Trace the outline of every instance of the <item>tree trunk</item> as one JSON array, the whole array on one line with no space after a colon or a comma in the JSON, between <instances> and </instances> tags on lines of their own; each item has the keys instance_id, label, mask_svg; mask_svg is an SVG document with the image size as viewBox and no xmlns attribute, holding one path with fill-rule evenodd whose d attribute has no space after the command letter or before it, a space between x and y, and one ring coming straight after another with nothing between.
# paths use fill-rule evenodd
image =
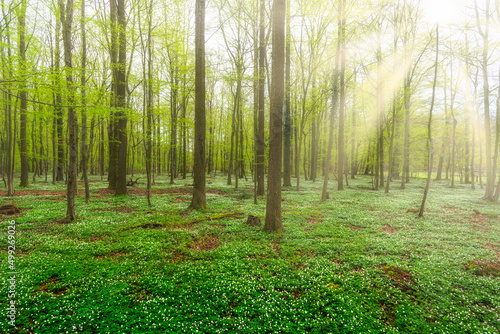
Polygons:
<instances>
[{"instance_id":1,"label":"tree trunk","mask_svg":"<svg viewBox=\"0 0 500 334\"><path fill-rule=\"evenodd\" d=\"M12 105L12 98L11 85L9 82L12 77L12 65L10 61L11 57L10 28L9 20L7 18L7 14L5 11L4 1L2 0L1 5L3 17L7 20L6 24L4 28L0 33L0 39L3 44L3 33L5 30L6 40L7 56L5 55L4 46L0 46L1 54L3 80L6 82L5 86L5 90L3 93L3 99L5 115L6 131L5 168L7 175L7 196L14 196L14 159L13 151L15 151L15 138L13 138Z\"/></svg>"},{"instance_id":2,"label":"tree trunk","mask_svg":"<svg viewBox=\"0 0 500 334\"><path fill-rule=\"evenodd\" d=\"M116 101L116 114L118 126L117 130L118 150L116 181L116 188L115 195L123 195L127 194L127 182L126 178L127 170L127 127L126 104L126 92L127 88L126 69L126 23L125 0L117 0L118 41L118 63L117 78Z\"/></svg>"},{"instance_id":3,"label":"tree trunk","mask_svg":"<svg viewBox=\"0 0 500 334\"><path fill-rule=\"evenodd\" d=\"M73 82L72 69L72 44L71 39L73 15L73 0L68 0L64 6L63 0L59 0L60 13L63 33L64 55L66 73L67 93L68 115L69 149L69 157L67 181L67 211L66 218L70 221L76 220L75 203L77 176L77 160L78 156L77 124L76 116L74 108L75 88Z\"/></svg>"},{"instance_id":4,"label":"tree trunk","mask_svg":"<svg viewBox=\"0 0 500 334\"><path fill-rule=\"evenodd\" d=\"M437 25L436 30L436 56L435 60L434 71L433 90L429 115L428 126L428 153L429 157L428 164L428 174L422 202L421 205L418 216L421 217L423 216L424 209L430 185L431 176L433 167L433 157L434 153L432 135L432 120L435 97L435 94L437 79L438 64L439 52L439 28Z\"/></svg>"},{"instance_id":5,"label":"tree trunk","mask_svg":"<svg viewBox=\"0 0 500 334\"><path fill-rule=\"evenodd\" d=\"M497 165L500 146L500 97L500 87L499 85L498 91L496 109L496 128L495 143L493 163L493 171L492 171L495 181L496 175L496 167ZM494 202L498 202L500 195L500 178L495 189L495 193L493 196L493 200Z\"/></svg>"},{"instance_id":6,"label":"tree trunk","mask_svg":"<svg viewBox=\"0 0 500 334\"><path fill-rule=\"evenodd\" d=\"M171 74L171 137L170 150L171 154L170 159L170 184L174 184L174 180L176 176L177 168L176 162L177 160L177 90L177 71L173 68L177 65L172 65Z\"/></svg>"},{"instance_id":7,"label":"tree trunk","mask_svg":"<svg viewBox=\"0 0 500 334\"><path fill-rule=\"evenodd\" d=\"M152 51L152 45L151 41L152 37L152 10L153 0L149 1L148 18L148 28L147 51L148 58L147 65L148 65L147 72L147 84L145 89L147 93L145 97L147 102L146 103L147 124L146 131L146 163L147 185L147 195L148 205L151 206L151 186L152 152L152 128L153 106L153 81L152 74L153 70Z\"/></svg>"},{"instance_id":8,"label":"tree trunk","mask_svg":"<svg viewBox=\"0 0 500 334\"><path fill-rule=\"evenodd\" d=\"M291 187L291 139L292 139L290 110L291 106L291 92L290 88L291 84L290 80L291 64L291 30L290 23L291 19L290 14L290 0L287 1L286 24L285 64L285 98L284 121L284 149L283 153L284 157L283 162L284 167L283 170L283 187Z\"/></svg>"},{"instance_id":9,"label":"tree trunk","mask_svg":"<svg viewBox=\"0 0 500 334\"><path fill-rule=\"evenodd\" d=\"M343 6L339 6L338 11L338 38L335 61L335 67L333 77L333 93L331 110L329 120L329 136L327 154L325 169L324 174L325 173L321 200L324 201L328 198L328 191L327 193L330 170L330 166L333 147L335 115L336 110L338 102L339 90L339 82L340 70L339 68L340 64L341 44L343 33L343 27L344 21L342 17L343 10ZM342 5L345 4L343 0Z\"/></svg>"},{"instance_id":10,"label":"tree trunk","mask_svg":"<svg viewBox=\"0 0 500 334\"><path fill-rule=\"evenodd\" d=\"M477 0L475 2L476 17L478 29L483 41L482 63L481 64L483 76L484 106L484 117L485 119L484 124L485 128L484 135L486 155L486 174L487 180L484 198L484 200L492 201L494 195L496 175L492 163L491 123L490 114L490 108L488 70L489 34L489 28L490 14L489 7L490 1L486 1L486 25L484 29L481 27Z\"/></svg>"},{"instance_id":11,"label":"tree trunk","mask_svg":"<svg viewBox=\"0 0 500 334\"><path fill-rule=\"evenodd\" d=\"M353 82L354 82L352 102L353 103L352 108L352 124L351 137L351 179L355 179L357 172L357 158L355 140L356 142L356 122L357 110L356 105L357 91L356 93L357 87L356 88L357 78L357 72L355 69L354 74Z\"/></svg>"},{"instance_id":12,"label":"tree trunk","mask_svg":"<svg viewBox=\"0 0 500 334\"><path fill-rule=\"evenodd\" d=\"M205 140L206 130L205 107L205 0L196 0L195 19L195 111L195 125L194 148L194 164L193 171L194 177L193 196L190 208L197 210L202 210L206 208L205 171Z\"/></svg>"},{"instance_id":13,"label":"tree trunk","mask_svg":"<svg viewBox=\"0 0 500 334\"><path fill-rule=\"evenodd\" d=\"M81 92L82 104L81 113L82 123L81 146L82 167L82 171L85 187L85 202L89 204L90 198L90 194L88 176L87 167L88 163L86 143L87 131L86 101L86 60L87 54L86 43L85 20L85 0L82 0L81 5L81 15L80 28L81 32L82 52L82 56L81 83Z\"/></svg>"},{"instance_id":14,"label":"tree trunk","mask_svg":"<svg viewBox=\"0 0 500 334\"><path fill-rule=\"evenodd\" d=\"M410 146L409 139L410 117L410 110L411 88L410 76L408 73L404 82L404 97L405 119L404 142L403 165L401 181L401 189L405 189L405 185L409 180L409 150Z\"/></svg>"},{"instance_id":15,"label":"tree trunk","mask_svg":"<svg viewBox=\"0 0 500 334\"><path fill-rule=\"evenodd\" d=\"M285 43L285 24L286 0L274 0L272 11L272 50L273 48L272 63L270 115L270 132L268 186L267 193L266 213L264 231L273 232L282 232L283 228L281 210L281 176L282 154L283 110L284 96L284 65Z\"/></svg>"},{"instance_id":16,"label":"tree trunk","mask_svg":"<svg viewBox=\"0 0 500 334\"><path fill-rule=\"evenodd\" d=\"M345 20L343 9L339 16L342 21L339 27L340 31L340 38L338 43L341 43L340 54L340 94L339 117L338 152L338 169L337 188L339 191L344 189L343 183L344 167L345 154L344 151L344 138L345 116L345 78L346 60L345 43L346 45L345 36ZM343 1L341 7L345 7L345 0L341 0Z\"/></svg>"},{"instance_id":17,"label":"tree trunk","mask_svg":"<svg viewBox=\"0 0 500 334\"><path fill-rule=\"evenodd\" d=\"M265 71L266 53L265 30L265 25L264 21L265 17L265 1L261 0L260 11L259 49L259 99L258 122L257 154L257 164L256 168L257 186L257 197L265 194L264 176L265 172L265 115L264 111L265 105Z\"/></svg>"},{"instance_id":18,"label":"tree trunk","mask_svg":"<svg viewBox=\"0 0 500 334\"><path fill-rule=\"evenodd\" d=\"M20 187L28 187L29 185L28 175L29 171L27 139L27 99L26 74L26 47L25 34L26 26L25 22L26 10L27 5L26 0L21 0L18 18L19 50L19 57L21 77L19 84L20 110L20 160L21 166Z\"/></svg>"},{"instance_id":19,"label":"tree trunk","mask_svg":"<svg viewBox=\"0 0 500 334\"><path fill-rule=\"evenodd\" d=\"M109 157L108 176L109 188L116 189L117 179L118 153L119 148L117 134L117 116L115 108L116 108L116 100L118 81L118 40L117 33L118 35L117 18L117 5L116 1L110 1L110 21L111 29L110 27L111 34L110 57L112 76L110 96L110 106L111 112L108 131L109 151Z\"/></svg>"}]
</instances>

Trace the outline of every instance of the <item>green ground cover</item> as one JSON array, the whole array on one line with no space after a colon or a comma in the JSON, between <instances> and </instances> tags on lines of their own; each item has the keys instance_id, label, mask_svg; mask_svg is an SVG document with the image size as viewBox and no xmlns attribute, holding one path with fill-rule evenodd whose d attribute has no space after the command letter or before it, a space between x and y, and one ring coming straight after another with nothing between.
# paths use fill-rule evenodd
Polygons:
<instances>
[{"instance_id":1,"label":"green ground cover","mask_svg":"<svg viewBox=\"0 0 500 334\"><path fill-rule=\"evenodd\" d=\"M4 274L0 291L0 332L7 333L331 333L499 333L500 326L500 206L480 200L483 190L470 191L470 185L459 185L451 190L448 181L434 182L431 186L425 217L419 218L407 209L419 207L425 180L413 178L404 191L395 185L389 194L365 189L371 187L371 178L360 176L341 193L331 188L329 201L319 202L322 182L303 181L303 190L283 189L283 212L285 233L281 235L267 234L245 223L247 215L265 216L265 201L260 197L258 206L253 204L252 181L240 181L240 191L226 185L224 177L208 178L207 212L185 211L190 201L190 180L178 180L172 187L166 178L157 178L151 208L141 193L116 198L102 190L107 185L91 178L92 202L86 206L82 195L77 198L78 222L66 224L60 222L65 212L65 197L55 191L64 191L64 185L34 184L28 189L40 192L12 198L0 197L0 204L14 204L23 210L19 215L0 217L0 253L2 272L7 273L7 228L10 219L16 222L16 281L17 328L13 329L7 322L8 285Z\"/></svg>"}]
</instances>

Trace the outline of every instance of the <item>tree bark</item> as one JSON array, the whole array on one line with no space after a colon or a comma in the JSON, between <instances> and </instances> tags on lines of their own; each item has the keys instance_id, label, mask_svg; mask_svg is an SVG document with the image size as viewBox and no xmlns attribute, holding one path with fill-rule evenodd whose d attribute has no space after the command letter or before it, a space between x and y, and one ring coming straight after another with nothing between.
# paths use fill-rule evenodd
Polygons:
<instances>
[{"instance_id":1,"label":"tree bark","mask_svg":"<svg viewBox=\"0 0 500 334\"><path fill-rule=\"evenodd\" d=\"M69 158L67 180L67 211L66 218L70 221L76 220L75 205L75 199L77 187L77 163L78 153L77 122L74 108L75 90L72 73L73 68L72 63L72 44L71 39L73 15L73 0L68 0L64 6L63 0L59 0L60 13L62 26L62 32L64 48L64 56L66 75L68 114L67 120L69 137Z\"/></svg>"},{"instance_id":2,"label":"tree bark","mask_svg":"<svg viewBox=\"0 0 500 334\"><path fill-rule=\"evenodd\" d=\"M329 134L327 154L324 176L324 180L322 192L321 200L324 201L328 198L328 192L327 192L330 170L330 166L333 147L335 115L336 110L338 102L339 91L340 61L341 48L342 32L343 31L342 26L343 22L342 15L343 10L341 5L338 9L338 41L336 51L335 63L335 67L333 77L333 89L332 103L330 115L329 120Z\"/></svg>"},{"instance_id":3,"label":"tree bark","mask_svg":"<svg viewBox=\"0 0 500 334\"><path fill-rule=\"evenodd\" d=\"M284 121L284 149L283 153L284 157L283 162L284 167L283 170L283 187L291 187L291 141L292 137L291 126L291 88L290 76L291 68L291 30L290 23L291 19L290 12L290 0L287 1L286 24L285 61L285 98Z\"/></svg>"},{"instance_id":4,"label":"tree bark","mask_svg":"<svg viewBox=\"0 0 500 334\"><path fill-rule=\"evenodd\" d=\"M477 0L475 0L475 6L477 25L480 34L483 40L482 64L481 64L483 76L484 106L484 115L485 119L484 124L485 128L484 135L486 155L486 174L487 180L485 194L483 197L484 200L493 201L495 186L495 182L496 177L492 163L491 132L490 108L488 70L489 35L489 28L490 14L489 9L490 1L486 0L486 25L484 29L481 27Z\"/></svg>"},{"instance_id":5,"label":"tree bark","mask_svg":"<svg viewBox=\"0 0 500 334\"><path fill-rule=\"evenodd\" d=\"M117 179L118 151L119 148L117 134L117 117L115 107L116 109L116 100L118 81L118 47L119 49L118 43L117 12L117 1L110 1L110 30L111 34L110 51L110 57L112 77L110 96L110 109L111 111L108 132L109 150L109 157L108 176L109 188L116 189Z\"/></svg>"},{"instance_id":6,"label":"tree bark","mask_svg":"<svg viewBox=\"0 0 500 334\"><path fill-rule=\"evenodd\" d=\"M81 37L82 46L81 81L81 93L82 103L81 114L82 122L81 145L82 168L82 172L85 186L85 202L89 204L90 198L90 194L88 176L87 167L88 163L87 152L86 140L87 134L87 126L86 103L86 68L87 48L86 43L85 20L85 0L81 0L81 19L80 23Z\"/></svg>"},{"instance_id":7,"label":"tree bark","mask_svg":"<svg viewBox=\"0 0 500 334\"><path fill-rule=\"evenodd\" d=\"M273 232L282 232L283 228L281 210L281 178L282 156L283 113L284 93L284 64L285 42L285 24L286 0L274 0L272 11L272 46L273 50L272 61L271 93L270 112L270 130L269 163L268 182L266 212L264 231Z\"/></svg>"},{"instance_id":8,"label":"tree bark","mask_svg":"<svg viewBox=\"0 0 500 334\"><path fill-rule=\"evenodd\" d=\"M116 105L117 129L118 151L116 179L116 188L115 195L123 195L127 194L127 182L126 178L127 170L127 127L126 104L126 92L127 88L126 67L126 25L125 0L117 0L117 14L118 46L118 62L116 96Z\"/></svg>"},{"instance_id":9,"label":"tree bark","mask_svg":"<svg viewBox=\"0 0 500 334\"><path fill-rule=\"evenodd\" d=\"M205 107L205 0L196 0L195 19L195 111L195 125L194 148L194 163L193 170L194 178L192 202L190 208L197 210L202 210L206 208L205 161L205 142L206 130Z\"/></svg>"},{"instance_id":10,"label":"tree bark","mask_svg":"<svg viewBox=\"0 0 500 334\"><path fill-rule=\"evenodd\" d=\"M265 5L266 1L260 0L260 19L259 42L259 99L258 122L257 154L257 164L256 168L257 186L257 197L265 194L264 176L265 168L265 134L264 130L265 122L265 116L264 112L265 104L265 72L266 52L265 29L265 25L264 21L265 15Z\"/></svg>"},{"instance_id":11,"label":"tree bark","mask_svg":"<svg viewBox=\"0 0 500 334\"><path fill-rule=\"evenodd\" d=\"M18 16L19 53L19 59L21 75L19 86L20 108L20 160L21 166L20 187L28 187L29 185L28 175L29 171L27 139L27 108L26 65L26 44L25 35L26 25L25 21L26 17L26 7L27 5L26 0L21 0Z\"/></svg>"},{"instance_id":12,"label":"tree bark","mask_svg":"<svg viewBox=\"0 0 500 334\"><path fill-rule=\"evenodd\" d=\"M12 65L9 60L11 59L10 26L5 9L4 1L2 0L1 5L3 17L7 20L4 29L4 30L0 31L0 39L3 43L3 32L5 31L7 54L5 54L4 45L0 46L2 65L2 73L3 79L6 83L4 92L3 93L3 99L5 115L6 131L5 168L7 175L7 196L14 196L14 160L13 151L15 151L15 140L13 135L12 106L11 84L8 83L13 75L12 72Z\"/></svg>"},{"instance_id":13,"label":"tree bark","mask_svg":"<svg viewBox=\"0 0 500 334\"><path fill-rule=\"evenodd\" d=\"M342 12L340 13L340 17L342 21L339 27L340 31L340 38L339 43L341 44L340 51L340 94L339 117L338 151L338 169L337 188L339 191L344 189L343 183L344 167L345 154L344 151L344 138L345 116L345 101L346 97L345 90L345 78L346 60L345 43L346 45L345 36L345 22L346 18L344 16L345 14L342 8ZM342 5L339 5L343 8L345 8L345 0L342 0Z\"/></svg>"}]
</instances>

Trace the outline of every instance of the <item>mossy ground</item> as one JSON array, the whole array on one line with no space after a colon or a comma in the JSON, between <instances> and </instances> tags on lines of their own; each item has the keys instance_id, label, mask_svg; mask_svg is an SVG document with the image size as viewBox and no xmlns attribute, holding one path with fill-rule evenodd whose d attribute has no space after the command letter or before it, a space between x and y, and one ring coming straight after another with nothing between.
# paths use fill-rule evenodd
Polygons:
<instances>
[{"instance_id":1,"label":"mossy ground","mask_svg":"<svg viewBox=\"0 0 500 334\"><path fill-rule=\"evenodd\" d=\"M253 182L241 180L237 191L222 177L208 177L207 212L187 211L191 180L178 180L171 186L166 178L157 177L151 208L140 191L116 198L103 189L106 184L91 176L92 203L86 205L81 194L77 200L78 221L67 224L61 222L65 212L64 186L39 183L29 186L37 193L11 198L1 197L0 204L15 204L23 210L18 215L0 218L0 253L2 272L7 273L7 220L16 220L17 329L9 327L4 311L0 319L0 333L219 333L498 333L500 329L500 280L498 271L500 258L500 206L480 200L483 190L470 191L470 185L459 185L451 190L448 181L432 182L424 218L407 211L420 205L425 180L412 179L404 191L395 183L390 192L365 190L372 186L370 177L360 176L339 193L331 183L329 201L320 202L322 182L301 181L302 189L283 188L283 234L269 234L245 223L247 215L265 216L265 200L260 197L257 205L253 205ZM7 308L7 283L4 279L0 291L0 308ZM227 213L241 214L222 218Z\"/></svg>"}]
</instances>

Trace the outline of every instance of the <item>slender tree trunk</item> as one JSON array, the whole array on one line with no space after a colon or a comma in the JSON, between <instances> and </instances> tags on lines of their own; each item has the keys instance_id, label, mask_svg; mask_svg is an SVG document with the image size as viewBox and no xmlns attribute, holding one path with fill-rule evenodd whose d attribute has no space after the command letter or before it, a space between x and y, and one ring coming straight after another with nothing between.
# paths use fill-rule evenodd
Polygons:
<instances>
[{"instance_id":1,"label":"slender tree trunk","mask_svg":"<svg viewBox=\"0 0 500 334\"><path fill-rule=\"evenodd\" d=\"M26 14L26 7L27 5L26 0L21 0L20 4L20 8L18 16L19 51L19 59L21 76L19 83L20 109L20 152L21 172L20 187L29 187L28 173L29 174L28 150L27 143L27 107L26 66L26 47L25 34L26 26L25 22Z\"/></svg>"},{"instance_id":2,"label":"slender tree trunk","mask_svg":"<svg viewBox=\"0 0 500 334\"><path fill-rule=\"evenodd\" d=\"M11 57L10 28L10 19L5 11L5 5L3 0L1 2L2 14L6 21L4 30L0 31L0 40L2 43L0 46L2 65L2 72L3 80L6 82L3 94L3 99L5 115L6 131L5 168L7 175L7 196L14 196L14 175L13 152L15 149L15 139L13 138L12 105L12 98L11 85L9 82L12 77L12 66L10 62ZM3 33L5 31L6 46L3 44ZM4 50L5 46L7 49L7 58Z\"/></svg>"},{"instance_id":3,"label":"slender tree trunk","mask_svg":"<svg viewBox=\"0 0 500 334\"><path fill-rule=\"evenodd\" d=\"M486 1L486 25L484 29L481 27L478 8L476 0L475 5L477 24L481 37L482 35L483 43L482 62L481 64L483 76L484 106L484 116L485 120L484 123L485 129L484 134L486 155L486 174L487 180L484 198L484 200L492 201L493 199L495 187L495 181L496 177L492 163L492 156L491 129L489 89L488 69L489 35L489 30L490 12L489 8L490 2L489 0Z\"/></svg>"},{"instance_id":4,"label":"slender tree trunk","mask_svg":"<svg viewBox=\"0 0 500 334\"><path fill-rule=\"evenodd\" d=\"M117 130L118 150L116 184L115 195L122 195L127 194L127 182L126 178L127 170L127 130L126 101L127 80L126 75L126 23L125 0L117 0L118 43L118 61L116 99Z\"/></svg>"},{"instance_id":5,"label":"slender tree trunk","mask_svg":"<svg viewBox=\"0 0 500 334\"><path fill-rule=\"evenodd\" d=\"M232 183L232 176L235 164L234 159L235 153L234 155L235 147L236 125L237 102L238 100L239 88L237 88L234 98L231 126L231 139L229 157L228 171L227 180L227 185L231 185Z\"/></svg>"},{"instance_id":6,"label":"slender tree trunk","mask_svg":"<svg viewBox=\"0 0 500 334\"><path fill-rule=\"evenodd\" d=\"M76 171L77 167L78 152L77 125L76 114L73 106L75 97L75 87L73 81L72 68L72 44L71 39L73 15L73 0L68 0L64 6L63 0L59 0L60 13L63 33L64 55L66 73L67 93L68 115L69 149L69 158L67 180L67 211L66 218L70 221L76 220L75 205L77 175Z\"/></svg>"},{"instance_id":7,"label":"slender tree trunk","mask_svg":"<svg viewBox=\"0 0 500 334\"><path fill-rule=\"evenodd\" d=\"M152 128L153 106L153 80L152 76L153 68L152 45L151 38L152 40L152 14L153 0L149 1L148 18L148 28L147 51L148 60L147 63L148 66L147 71L147 87L146 85L147 96L145 96L147 102L146 109L147 116L146 139L146 162L147 184L147 195L148 205L151 206L151 186L152 152Z\"/></svg>"},{"instance_id":8,"label":"slender tree trunk","mask_svg":"<svg viewBox=\"0 0 500 334\"><path fill-rule=\"evenodd\" d=\"M117 1L110 1L110 23L111 27L110 30L111 34L110 57L112 77L110 97L110 106L111 112L109 124L108 138L109 144L109 157L108 176L109 188L116 189L117 181L118 152L119 148L117 134L117 126L118 128L117 119L116 106L118 79L118 47L119 49L118 40L117 13Z\"/></svg>"},{"instance_id":9,"label":"slender tree trunk","mask_svg":"<svg viewBox=\"0 0 500 334\"><path fill-rule=\"evenodd\" d=\"M290 88L291 84L290 80L291 64L291 30L290 23L291 19L290 12L290 0L287 3L286 22L285 67L285 98L284 121L284 149L283 156L284 154L283 165L284 165L283 172L283 187L291 187L291 139L292 139L290 110L291 106L291 92Z\"/></svg>"},{"instance_id":10,"label":"slender tree trunk","mask_svg":"<svg viewBox=\"0 0 500 334\"><path fill-rule=\"evenodd\" d=\"M254 129L254 153L253 178L254 204L257 205L257 181L256 170L258 163L257 154L258 156L259 134L259 84L260 80L259 75L260 74L259 69L259 40L260 26L259 17L260 7L259 5L262 0L256 0L255 13L254 31L253 48L254 53L253 58L253 95ZM222 122L219 128L219 130L222 126ZM222 112L221 114L221 120L222 118Z\"/></svg>"},{"instance_id":11,"label":"slender tree trunk","mask_svg":"<svg viewBox=\"0 0 500 334\"><path fill-rule=\"evenodd\" d=\"M206 208L205 171L205 139L206 129L205 106L205 0L196 0L195 21L195 121L194 154L194 165L193 169L194 175L194 179L193 196L190 208L197 210L202 210Z\"/></svg>"},{"instance_id":12,"label":"slender tree trunk","mask_svg":"<svg viewBox=\"0 0 500 334\"><path fill-rule=\"evenodd\" d=\"M170 184L174 184L174 180L176 175L177 169L176 161L177 159L177 105L177 84L177 71L173 68L177 65L172 65L171 74L171 135L171 141L170 145L171 155L170 160L171 158L170 175Z\"/></svg>"},{"instance_id":13,"label":"slender tree trunk","mask_svg":"<svg viewBox=\"0 0 500 334\"><path fill-rule=\"evenodd\" d=\"M239 129L240 107L240 98L241 82L239 78L237 84L237 89L235 101L235 118L233 119L234 123L234 133L235 137L234 150L234 158L233 156L234 164L235 188L238 189L239 183L239 162L240 164L239 157ZM239 70L238 73L239 76Z\"/></svg>"},{"instance_id":14,"label":"slender tree trunk","mask_svg":"<svg viewBox=\"0 0 500 334\"><path fill-rule=\"evenodd\" d=\"M85 188L85 200L88 204L90 200L90 194L88 176L87 167L88 163L86 143L87 131L86 99L86 64L87 50L86 43L85 20L85 0L81 0L81 19L80 23L81 37L82 46L81 83L81 93L82 103L81 114L82 122L81 145L82 167L82 172L84 180Z\"/></svg>"},{"instance_id":15,"label":"slender tree trunk","mask_svg":"<svg viewBox=\"0 0 500 334\"><path fill-rule=\"evenodd\" d=\"M344 138L345 116L345 101L346 97L345 90L345 78L346 60L345 43L346 45L345 36L345 19L343 9L339 16L342 21L340 27L340 38L338 43L341 43L340 54L340 94L339 117L338 152L338 176L337 180L338 185L337 188L339 191L344 189L343 183L344 167L345 154L344 149ZM341 0L343 1L341 7L345 7L345 0Z\"/></svg>"},{"instance_id":16,"label":"slender tree trunk","mask_svg":"<svg viewBox=\"0 0 500 334\"><path fill-rule=\"evenodd\" d=\"M329 120L329 136L327 154L323 187L321 200L324 201L328 198L328 191L327 193L330 170L331 159L333 147L334 135L335 114L338 102L339 91L340 61L341 48L341 44L343 33L343 29L342 27L344 22L342 16L343 6L339 6L338 11L338 40L336 52L335 63L335 67L333 77L333 93L331 109Z\"/></svg>"},{"instance_id":17,"label":"slender tree trunk","mask_svg":"<svg viewBox=\"0 0 500 334\"><path fill-rule=\"evenodd\" d=\"M355 146L356 138L356 127L357 105L356 107L357 91L356 93L357 87L356 85L357 81L357 72L355 69L353 79L354 85L353 89L352 106L352 117L351 122L352 120L351 141L351 179L355 179L357 172L357 163L356 144Z\"/></svg>"},{"instance_id":18,"label":"slender tree trunk","mask_svg":"<svg viewBox=\"0 0 500 334\"><path fill-rule=\"evenodd\" d=\"M94 148L94 143L95 135L94 131L96 123L96 114L92 115L92 116L90 128L90 134L88 152L88 156L90 167L90 173L91 175L95 175L95 162L94 157L95 159Z\"/></svg>"},{"instance_id":19,"label":"slender tree trunk","mask_svg":"<svg viewBox=\"0 0 500 334\"><path fill-rule=\"evenodd\" d=\"M439 54L439 27L436 27L436 55L434 73L433 90L430 109L429 115L428 126L428 153L429 157L428 166L428 174L422 202L421 205L418 216L421 217L423 216L424 209L430 185L431 176L433 167L433 154L432 127L432 120L434 104L437 79L438 62Z\"/></svg>"},{"instance_id":20,"label":"slender tree trunk","mask_svg":"<svg viewBox=\"0 0 500 334\"><path fill-rule=\"evenodd\" d=\"M496 109L496 124L495 143L493 163L493 169L492 173L494 177L494 181L496 177L496 169L498 161L498 158L500 146L500 91L500 87L499 85L498 91ZM500 195L500 179L499 179L493 196L493 200L494 202L498 202Z\"/></svg>"},{"instance_id":21,"label":"slender tree trunk","mask_svg":"<svg viewBox=\"0 0 500 334\"><path fill-rule=\"evenodd\" d=\"M410 112L411 86L409 74L407 74L404 84L404 97L405 119L404 142L403 167L401 181L401 189L405 189L406 182L409 182L409 152L410 146L409 139L410 117Z\"/></svg>"},{"instance_id":22,"label":"slender tree trunk","mask_svg":"<svg viewBox=\"0 0 500 334\"><path fill-rule=\"evenodd\" d=\"M264 130L265 122L265 115L264 111L265 105L265 71L266 53L265 30L265 25L264 21L265 17L265 1L261 0L260 7L260 19L259 42L259 101L258 124L257 156L256 176L257 178L257 197L265 194L264 176L265 172L265 134Z\"/></svg>"},{"instance_id":23,"label":"slender tree trunk","mask_svg":"<svg viewBox=\"0 0 500 334\"><path fill-rule=\"evenodd\" d=\"M184 72L183 81L183 93L182 110L181 114L182 120L181 128L182 146L182 179L186 180L187 176L187 133L186 118L186 114L188 99L188 95L186 92L186 86L187 84L186 75Z\"/></svg>"}]
</instances>

